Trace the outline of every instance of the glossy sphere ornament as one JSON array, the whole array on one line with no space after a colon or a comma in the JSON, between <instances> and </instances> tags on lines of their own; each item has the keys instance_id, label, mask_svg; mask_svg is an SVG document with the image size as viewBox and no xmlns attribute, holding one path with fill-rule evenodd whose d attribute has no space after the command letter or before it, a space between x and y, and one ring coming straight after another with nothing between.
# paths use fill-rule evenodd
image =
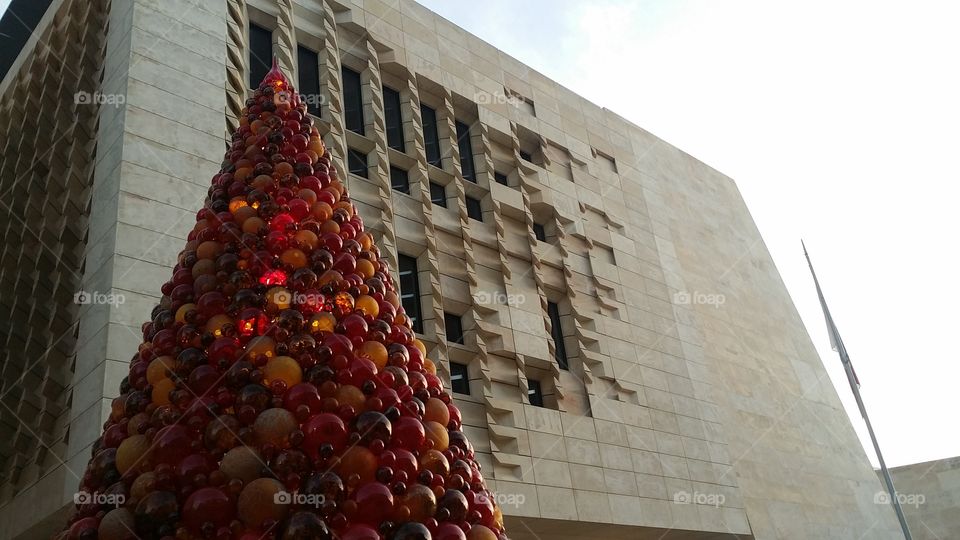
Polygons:
<instances>
[{"instance_id":1,"label":"glossy sphere ornament","mask_svg":"<svg viewBox=\"0 0 960 540\"><path fill-rule=\"evenodd\" d=\"M360 440L361 444L368 445L376 440L383 441L385 444L390 442L392 430L392 425L389 419L382 413L375 411L367 411L358 415L354 422L354 431L360 435Z\"/></svg>"},{"instance_id":2,"label":"glossy sphere ornament","mask_svg":"<svg viewBox=\"0 0 960 540\"><path fill-rule=\"evenodd\" d=\"M370 482L358 488L354 495L357 506L357 519L361 521L379 526L381 522L386 520L392 513L394 503L393 496L389 488L385 485L379 482Z\"/></svg>"},{"instance_id":3,"label":"glossy sphere ornament","mask_svg":"<svg viewBox=\"0 0 960 540\"><path fill-rule=\"evenodd\" d=\"M107 513L100 522L97 532L97 536L98 540L136 540L137 536L135 532L136 528L134 514L127 508L115 508Z\"/></svg>"},{"instance_id":4,"label":"glossy sphere ornament","mask_svg":"<svg viewBox=\"0 0 960 540\"><path fill-rule=\"evenodd\" d=\"M320 412L322 404L317 387L310 383L299 383L291 387L284 396L284 407L295 414L299 414L299 411L305 410L307 414L312 414Z\"/></svg>"},{"instance_id":5,"label":"glossy sphere ornament","mask_svg":"<svg viewBox=\"0 0 960 540\"><path fill-rule=\"evenodd\" d=\"M316 457L322 445L329 444L334 451L340 451L345 445L347 441L347 429L343 421L336 415L329 413L322 413L309 419L302 427L304 435L303 449L310 455Z\"/></svg>"},{"instance_id":6,"label":"glossy sphere ornament","mask_svg":"<svg viewBox=\"0 0 960 540\"><path fill-rule=\"evenodd\" d=\"M145 496L149 493L155 490L156 482L156 477L153 471L148 471L136 477L130 488L130 495L131 501L134 505Z\"/></svg>"},{"instance_id":7,"label":"glossy sphere ornament","mask_svg":"<svg viewBox=\"0 0 960 540\"><path fill-rule=\"evenodd\" d=\"M498 540L497 535L489 528L480 524L474 524L467 534L467 540Z\"/></svg>"},{"instance_id":8,"label":"glossy sphere ornament","mask_svg":"<svg viewBox=\"0 0 960 540\"><path fill-rule=\"evenodd\" d=\"M146 537L152 537L160 527L172 525L179 513L179 509L176 495L169 491L153 491L142 498L138 503L134 513L137 533Z\"/></svg>"},{"instance_id":9,"label":"glossy sphere ornament","mask_svg":"<svg viewBox=\"0 0 960 540\"><path fill-rule=\"evenodd\" d=\"M279 481L269 478L258 478L245 486L238 497L237 504L237 515L246 526L253 528L260 528L266 520L283 521L288 511L288 506L282 502L286 499L286 488Z\"/></svg>"},{"instance_id":10,"label":"glossy sphere ornament","mask_svg":"<svg viewBox=\"0 0 960 540\"><path fill-rule=\"evenodd\" d=\"M421 523L415 522L408 522L397 528L389 540L432 540L432 536L428 528Z\"/></svg>"},{"instance_id":11,"label":"glossy sphere ornament","mask_svg":"<svg viewBox=\"0 0 960 540\"><path fill-rule=\"evenodd\" d=\"M434 540L466 540L466 535L460 527L453 523L448 522L444 523L441 523L433 535Z\"/></svg>"},{"instance_id":12,"label":"glossy sphere ornament","mask_svg":"<svg viewBox=\"0 0 960 540\"><path fill-rule=\"evenodd\" d=\"M446 427L434 421L427 421L423 423L426 434L426 438L432 442L433 444L432 448L441 451L443 451L447 449L449 445L449 435Z\"/></svg>"},{"instance_id":13,"label":"glossy sphere ornament","mask_svg":"<svg viewBox=\"0 0 960 540\"><path fill-rule=\"evenodd\" d=\"M334 536L325 522L318 516L312 512L302 511L292 515L286 524L281 540L331 540Z\"/></svg>"},{"instance_id":14,"label":"glossy sphere ornament","mask_svg":"<svg viewBox=\"0 0 960 540\"><path fill-rule=\"evenodd\" d=\"M373 318L377 317L379 313L379 304L373 297L366 295L362 295L355 301L355 308L368 317Z\"/></svg>"},{"instance_id":15,"label":"glossy sphere ornament","mask_svg":"<svg viewBox=\"0 0 960 540\"><path fill-rule=\"evenodd\" d=\"M449 461L443 453L434 449L424 451L420 458L420 469L429 471L434 474L446 477L450 471L450 466Z\"/></svg>"},{"instance_id":16,"label":"glossy sphere ornament","mask_svg":"<svg viewBox=\"0 0 960 540\"><path fill-rule=\"evenodd\" d=\"M376 529L366 524L355 524L348 527L340 536L340 540L380 540L380 536Z\"/></svg>"},{"instance_id":17,"label":"glossy sphere ornament","mask_svg":"<svg viewBox=\"0 0 960 540\"><path fill-rule=\"evenodd\" d=\"M350 478L355 474L361 483L371 482L375 477L378 463L377 459L374 455L368 448L361 446L352 446L345 451L338 461L337 470L341 478Z\"/></svg>"},{"instance_id":18,"label":"glossy sphere ornament","mask_svg":"<svg viewBox=\"0 0 960 540\"><path fill-rule=\"evenodd\" d=\"M437 502L438 510L446 510L449 520L453 522L461 522L465 520L469 508L467 500L463 493L457 490L449 489L444 492L439 498Z\"/></svg>"},{"instance_id":19,"label":"glossy sphere ornament","mask_svg":"<svg viewBox=\"0 0 960 540\"><path fill-rule=\"evenodd\" d=\"M329 312L321 312L312 316L309 322L309 328L312 333L332 332L334 330L336 323L336 318Z\"/></svg>"},{"instance_id":20,"label":"glossy sphere ornament","mask_svg":"<svg viewBox=\"0 0 960 540\"><path fill-rule=\"evenodd\" d=\"M153 441L153 447L151 452L154 462L174 465L191 453L194 442L198 438L184 426L175 424L165 427L158 431Z\"/></svg>"},{"instance_id":21,"label":"glossy sphere ornament","mask_svg":"<svg viewBox=\"0 0 960 540\"><path fill-rule=\"evenodd\" d=\"M450 415L448 407L446 403L439 399L434 397L427 400L425 404L425 409L424 420L435 422L442 426L446 426L450 420Z\"/></svg>"},{"instance_id":22,"label":"glossy sphere ornament","mask_svg":"<svg viewBox=\"0 0 960 540\"><path fill-rule=\"evenodd\" d=\"M72 540L84 540L93 537L97 534L97 519L92 517L86 517L78 520L71 525L68 536L67 537Z\"/></svg>"},{"instance_id":23,"label":"glossy sphere ornament","mask_svg":"<svg viewBox=\"0 0 960 540\"><path fill-rule=\"evenodd\" d=\"M415 451L423 445L425 438L425 429L423 423L414 418L408 417L402 417L393 423L392 444L406 450Z\"/></svg>"},{"instance_id":24,"label":"glossy sphere ornament","mask_svg":"<svg viewBox=\"0 0 960 540\"><path fill-rule=\"evenodd\" d=\"M386 347L382 343L375 341L365 341L359 348L358 353L374 362L378 372L382 371L387 366L388 356Z\"/></svg>"},{"instance_id":25,"label":"glossy sphere ornament","mask_svg":"<svg viewBox=\"0 0 960 540\"><path fill-rule=\"evenodd\" d=\"M437 500L434 491L428 487L422 484L412 484L402 497L399 505L404 507L409 511L408 520L423 522L434 515L437 507Z\"/></svg>"},{"instance_id":26,"label":"glossy sphere ornament","mask_svg":"<svg viewBox=\"0 0 960 540\"><path fill-rule=\"evenodd\" d=\"M220 471L229 479L238 479L247 484L260 477L261 471L266 467L265 461L254 448L246 446L238 446L225 453L220 465Z\"/></svg>"},{"instance_id":27,"label":"glossy sphere ornament","mask_svg":"<svg viewBox=\"0 0 960 540\"><path fill-rule=\"evenodd\" d=\"M203 529L205 524L209 523L217 527L228 525L234 516L234 505L228 496L221 489L206 487L193 492L185 501L182 511L182 519L185 525L194 533L200 533Z\"/></svg>"},{"instance_id":28,"label":"glossy sphere ornament","mask_svg":"<svg viewBox=\"0 0 960 540\"><path fill-rule=\"evenodd\" d=\"M289 356L279 356L269 360L263 370L264 380L265 384L272 386L277 382L281 382L288 388L300 383L302 379L302 370L298 362Z\"/></svg>"},{"instance_id":29,"label":"glossy sphere ornament","mask_svg":"<svg viewBox=\"0 0 960 540\"><path fill-rule=\"evenodd\" d=\"M323 472L314 473L304 480L300 487L300 492L309 495L318 495L322 496L325 502L327 501L339 504L343 499L345 488L340 476L333 472L327 471Z\"/></svg>"},{"instance_id":30,"label":"glossy sphere ornament","mask_svg":"<svg viewBox=\"0 0 960 540\"><path fill-rule=\"evenodd\" d=\"M148 464L146 457L150 449L150 444L146 436L142 435L135 435L125 439L119 446L117 450L116 467L122 475L135 468L142 468Z\"/></svg>"},{"instance_id":31,"label":"glossy sphere ornament","mask_svg":"<svg viewBox=\"0 0 960 540\"><path fill-rule=\"evenodd\" d=\"M292 413L286 409L282 408L272 408L264 411L259 414L253 424L253 431L258 442L271 444L276 447L286 447L288 444L288 439L291 433L298 428L298 422Z\"/></svg>"},{"instance_id":32,"label":"glossy sphere ornament","mask_svg":"<svg viewBox=\"0 0 960 540\"><path fill-rule=\"evenodd\" d=\"M168 378L164 378L153 384L153 387L151 397L153 404L159 406L170 405L170 393L176 386L172 380Z\"/></svg>"}]
</instances>

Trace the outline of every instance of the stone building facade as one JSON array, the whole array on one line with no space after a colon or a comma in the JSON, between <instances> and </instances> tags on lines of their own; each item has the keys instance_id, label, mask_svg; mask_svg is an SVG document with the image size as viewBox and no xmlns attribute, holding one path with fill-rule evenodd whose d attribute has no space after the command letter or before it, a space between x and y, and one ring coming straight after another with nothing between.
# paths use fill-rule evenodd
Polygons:
<instances>
[{"instance_id":1,"label":"stone building facade","mask_svg":"<svg viewBox=\"0 0 960 540\"><path fill-rule=\"evenodd\" d=\"M0 302L5 314L0 424L0 537L43 538L63 522L75 489L148 316L194 221L250 85L270 53L315 103L319 126L365 219L404 286L405 306L417 310L422 338L453 388L491 487L498 492L512 539L633 538L900 538L892 510L873 503L880 486L734 181L601 106L597 106L424 8L409 0L53 0L0 86L0 188L4 230Z\"/></svg>"}]
</instances>

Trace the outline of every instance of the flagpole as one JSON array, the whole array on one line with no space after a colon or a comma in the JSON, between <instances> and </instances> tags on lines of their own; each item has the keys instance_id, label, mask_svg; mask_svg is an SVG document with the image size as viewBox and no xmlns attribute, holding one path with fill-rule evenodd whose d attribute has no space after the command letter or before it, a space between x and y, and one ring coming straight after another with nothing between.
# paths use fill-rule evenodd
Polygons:
<instances>
[{"instance_id":1,"label":"flagpole","mask_svg":"<svg viewBox=\"0 0 960 540\"><path fill-rule=\"evenodd\" d=\"M913 540L910 532L894 486L893 481L881 452L879 444L866 411L859 389L859 381L854 371L847 352L828 309L808 253L805 246L801 240L808 264L816 286L817 292L826 321L833 349L837 351L843 364L850 386L862 417L865 423L880 465L884 482L906 540Z\"/></svg>"}]
</instances>

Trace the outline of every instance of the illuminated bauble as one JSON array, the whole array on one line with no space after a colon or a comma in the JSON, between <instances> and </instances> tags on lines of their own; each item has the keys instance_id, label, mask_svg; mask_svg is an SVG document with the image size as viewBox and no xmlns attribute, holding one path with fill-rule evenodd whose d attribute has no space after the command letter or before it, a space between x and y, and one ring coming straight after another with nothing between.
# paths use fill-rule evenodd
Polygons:
<instances>
[{"instance_id":1,"label":"illuminated bauble","mask_svg":"<svg viewBox=\"0 0 960 540\"><path fill-rule=\"evenodd\" d=\"M151 395L153 403L158 406L169 405L170 403L170 392L175 388L175 384L171 379L163 378L153 384L152 394Z\"/></svg>"},{"instance_id":2,"label":"illuminated bauble","mask_svg":"<svg viewBox=\"0 0 960 540\"><path fill-rule=\"evenodd\" d=\"M146 463L146 457L150 449L150 444L146 436L142 435L134 435L124 440L117 449L116 466L120 473L124 474L136 467L141 469Z\"/></svg>"},{"instance_id":3,"label":"illuminated bauble","mask_svg":"<svg viewBox=\"0 0 960 540\"><path fill-rule=\"evenodd\" d=\"M446 426L450 420L450 414L447 404L437 398L429 398L425 404L425 411L424 420L435 422L442 426Z\"/></svg>"},{"instance_id":4,"label":"illuminated bauble","mask_svg":"<svg viewBox=\"0 0 960 540\"><path fill-rule=\"evenodd\" d=\"M414 484L408 488L407 492L400 499L400 505L407 508L409 512L408 519L414 521L423 522L434 515L437 507L437 500L434 491L428 487L422 484Z\"/></svg>"},{"instance_id":5,"label":"illuminated bauble","mask_svg":"<svg viewBox=\"0 0 960 540\"><path fill-rule=\"evenodd\" d=\"M131 502L135 504L145 496L155 489L155 475L151 470L136 477L131 486L130 491Z\"/></svg>"},{"instance_id":6,"label":"illuminated bauble","mask_svg":"<svg viewBox=\"0 0 960 540\"><path fill-rule=\"evenodd\" d=\"M127 508L115 508L107 513L100 522L98 529L98 540L136 540L137 536L134 531L136 530L135 519L134 514Z\"/></svg>"},{"instance_id":7,"label":"illuminated bauble","mask_svg":"<svg viewBox=\"0 0 960 540\"><path fill-rule=\"evenodd\" d=\"M421 523L417 522L408 522L398 527L389 540L432 540L432 536L428 528Z\"/></svg>"},{"instance_id":8,"label":"illuminated bauble","mask_svg":"<svg viewBox=\"0 0 960 540\"><path fill-rule=\"evenodd\" d=\"M247 446L238 446L228 451L224 456L221 462L220 467L221 472L229 479L238 479L247 484L260 477L261 471L266 466L263 459L256 450Z\"/></svg>"},{"instance_id":9,"label":"illuminated bauble","mask_svg":"<svg viewBox=\"0 0 960 540\"><path fill-rule=\"evenodd\" d=\"M358 353L372 360L376 366L378 371L382 371L386 367L388 359L388 355L386 347L382 343L375 341L365 341L360 347Z\"/></svg>"},{"instance_id":10,"label":"illuminated bauble","mask_svg":"<svg viewBox=\"0 0 960 540\"><path fill-rule=\"evenodd\" d=\"M193 492L186 500L182 509L182 521L193 533L201 533L205 524L209 523L217 527L228 525L234 516L234 506L232 501L221 489L206 487Z\"/></svg>"},{"instance_id":11,"label":"illuminated bauble","mask_svg":"<svg viewBox=\"0 0 960 540\"><path fill-rule=\"evenodd\" d=\"M272 408L261 412L257 417L253 425L253 430L259 443L268 443L278 447L283 447L287 445L287 440L290 434L299 427L297 421L291 412L282 408Z\"/></svg>"},{"instance_id":12,"label":"illuminated bauble","mask_svg":"<svg viewBox=\"0 0 960 540\"><path fill-rule=\"evenodd\" d=\"M293 514L287 522L286 527L281 538L283 540L329 540L335 538L325 522L318 516L311 512L302 511Z\"/></svg>"},{"instance_id":13,"label":"illuminated bauble","mask_svg":"<svg viewBox=\"0 0 960 540\"><path fill-rule=\"evenodd\" d=\"M253 528L260 528L266 520L282 521L288 512L287 500L289 495L282 483L270 478L259 478L246 485L241 492L237 501L237 515L244 524Z\"/></svg>"}]
</instances>

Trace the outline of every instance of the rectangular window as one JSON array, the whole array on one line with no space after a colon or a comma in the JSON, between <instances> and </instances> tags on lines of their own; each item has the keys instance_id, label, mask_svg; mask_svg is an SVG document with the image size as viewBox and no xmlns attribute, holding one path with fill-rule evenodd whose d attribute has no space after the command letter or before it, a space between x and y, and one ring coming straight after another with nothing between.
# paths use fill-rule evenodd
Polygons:
<instances>
[{"instance_id":1,"label":"rectangular window","mask_svg":"<svg viewBox=\"0 0 960 540\"><path fill-rule=\"evenodd\" d=\"M425 151L428 163L437 167L442 167L442 163L441 156L436 111L427 105L421 104L421 112Z\"/></svg>"},{"instance_id":2,"label":"rectangular window","mask_svg":"<svg viewBox=\"0 0 960 540\"><path fill-rule=\"evenodd\" d=\"M357 150L352 149L348 149L348 164L349 172L367 179L367 155Z\"/></svg>"},{"instance_id":3,"label":"rectangular window","mask_svg":"<svg viewBox=\"0 0 960 540\"><path fill-rule=\"evenodd\" d=\"M309 49L301 45L298 45L297 53L298 57L298 90L307 106L308 113L316 116L320 116L321 112L320 106L321 98L319 79L319 62L317 52Z\"/></svg>"},{"instance_id":4,"label":"rectangular window","mask_svg":"<svg viewBox=\"0 0 960 540\"><path fill-rule=\"evenodd\" d=\"M483 221L482 209L480 200L467 196L466 199L466 206L469 219L470 218L479 221Z\"/></svg>"},{"instance_id":5,"label":"rectangular window","mask_svg":"<svg viewBox=\"0 0 960 540\"><path fill-rule=\"evenodd\" d=\"M494 178L497 183L502 184L500 185L508 186L508 176L505 174L498 172L494 172Z\"/></svg>"},{"instance_id":6,"label":"rectangular window","mask_svg":"<svg viewBox=\"0 0 960 540\"><path fill-rule=\"evenodd\" d=\"M462 122L456 121L456 127L457 137L461 168L464 179L476 183L475 168L469 129L468 125Z\"/></svg>"},{"instance_id":7,"label":"rectangular window","mask_svg":"<svg viewBox=\"0 0 960 540\"><path fill-rule=\"evenodd\" d=\"M533 162L532 155L529 153L525 151L521 150L519 150L519 154L520 158L528 162Z\"/></svg>"},{"instance_id":8,"label":"rectangular window","mask_svg":"<svg viewBox=\"0 0 960 540\"><path fill-rule=\"evenodd\" d=\"M392 166L390 168L390 177L392 189L402 193L409 194L409 186L408 171Z\"/></svg>"},{"instance_id":9,"label":"rectangular window","mask_svg":"<svg viewBox=\"0 0 960 540\"><path fill-rule=\"evenodd\" d=\"M565 349L564 337L563 332L558 305L553 302L548 302L548 314L551 324L551 333L555 348L555 358L560 368L565 370L569 370L567 355Z\"/></svg>"},{"instance_id":10,"label":"rectangular window","mask_svg":"<svg viewBox=\"0 0 960 540\"><path fill-rule=\"evenodd\" d=\"M451 383L452 391L459 394L470 395L470 389L467 365L458 363L450 362Z\"/></svg>"},{"instance_id":11,"label":"rectangular window","mask_svg":"<svg viewBox=\"0 0 960 540\"><path fill-rule=\"evenodd\" d=\"M545 230L544 225L537 223L533 223L533 231L537 240L541 242L546 242L546 234Z\"/></svg>"},{"instance_id":12,"label":"rectangular window","mask_svg":"<svg viewBox=\"0 0 960 540\"><path fill-rule=\"evenodd\" d=\"M532 379L528 379L528 399L530 404L537 407L544 407L543 396L540 381Z\"/></svg>"},{"instance_id":13,"label":"rectangular window","mask_svg":"<svg viewBox=\"0 0 960 540\"><path fill-rule=\"evenodd\" d=\"M400 92L384 86L383 93L385 124L388 146L400 152L405 151L402 121Z\"/></svg>"},{"instance_id":14,"label":"rectangular window","mask_svg":"<svg viewBox=\"0 0 960 540\"><path fill-rule=\"evenodd\" d=\"M417 262L416 258L401 254L398 254L398 270L401 299L401 303L407 316L411 319L414 331L418 333L423 333L421 313L419 280L418 275Z\"/></svg>"},{"instance_id":15,"label":"rectangular window","mask_svg":"<svg viewBox=\"0 0 960 540\"><path fill-rule=\"evenodd\" d=\"M364 134L363 102L361 77L359 73L346 67L342 67L342 79L344 99L344 107L345 127L349 130L362 135Z\"/></svg>"},{"instance_id":16,"label":"rectangular window","mask_svg":"<svg viewBox=\"0 0 960 540\"><path fill-rule=\"evenodd\" d=\"M430 182L430 190L431 202L436 205L443 207L447 207L446 195L445 190L445 186L432 182Z\"/></svg>"},{"instance_id":17,"label":"rectangular window","mask_svg":"<svg viewBox=\"0 0 960 540\"><path fill-rule=\"evenodd\" d=\"M250 87L256 89L269 71L271 67L273 54L272 45L272 31L250 22L249 29L249 45Z\"/></svg>"},{"instance_id":18,"label":"rectangular window","mask_svg":"<svg viewBox=\"0 0 960 540\"><path fill-rule=\"evenodd\" d=\"M446 312L444 312L444 318L446 330L446 340L451 343L464 344L462 324L461 316Z\"/></svg>"}]
</instances>

